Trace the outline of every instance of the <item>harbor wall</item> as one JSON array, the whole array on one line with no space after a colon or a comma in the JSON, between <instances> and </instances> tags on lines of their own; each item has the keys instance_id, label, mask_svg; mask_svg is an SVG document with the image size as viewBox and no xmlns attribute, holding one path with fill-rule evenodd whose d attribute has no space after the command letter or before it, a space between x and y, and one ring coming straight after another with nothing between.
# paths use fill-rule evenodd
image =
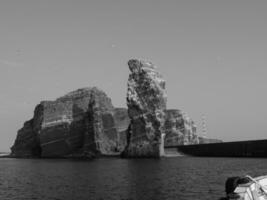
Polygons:
<instances>
[{"instance_id":1,"label":"harbor wall","mask_svg":"<svg viewBox=\"0 0 267 200\"><path fill-rule=\"evenodd\" d=\"M267 140L256 140L252 141L248 141L232 142L214 143L206 144L191 145L169 146L164 146L167 151L173 150L177 150L177 152L187 155L195 156L210 157L267 157Z\"/></svg>"}]
</instances>

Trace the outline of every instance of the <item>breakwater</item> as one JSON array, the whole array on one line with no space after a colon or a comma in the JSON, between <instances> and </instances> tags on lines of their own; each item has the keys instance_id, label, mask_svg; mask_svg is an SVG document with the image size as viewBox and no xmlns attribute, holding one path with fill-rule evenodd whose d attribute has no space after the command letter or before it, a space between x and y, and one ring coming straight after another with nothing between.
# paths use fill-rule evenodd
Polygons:
<instances>
[{"instance_id":1,"label":"breakwater","mask_svg":"<svg viewBox=\"0 0 267 200\"><path fill-rule=\"evenodd\" d=\"M255 141L251 141L229 142L217 143L205 144L177 146L164 146L167 151L173 150L186 155L198 156L207 157L267 157L267 140L253 140Z\"/></svg>"}]
</instances>

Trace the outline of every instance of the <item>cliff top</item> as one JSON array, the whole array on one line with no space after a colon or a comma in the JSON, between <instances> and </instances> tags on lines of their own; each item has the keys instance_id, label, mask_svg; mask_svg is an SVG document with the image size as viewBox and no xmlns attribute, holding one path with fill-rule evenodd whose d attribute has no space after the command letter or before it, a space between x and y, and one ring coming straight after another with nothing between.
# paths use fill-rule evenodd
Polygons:
<instances>
[{"instance_id":1,"label":"cliff top","mask_svg":"<svg viewBox=\"0 0 267 200\"><path fill-rule=\"evenodd\" d=\"M61 97L57 98L56 101L62 101L66 100L79 98L81 97L90 96L92 92L101 93L101 94L105 94L104 92L96 87L84 87L86 88L81 88L70 92Z\"/></svg>"},{"instance_id":2,"label":"cliff top","mask_svg":"<svg viewBox=\"0 0 267 200\"><path fill-rule=\"evenodd\" d=\"M44 100L40 102L40 104L53 103L59 102L63 102L67 101L81 98L86 97L90 97L90 95L94 92L101 95L101 96L104 95L106 96L105 92L100 89L96 87L85 87L83 88L82 88L69 92L66 94L60 97L55 100Z\"/></svg>"}]
</instances>

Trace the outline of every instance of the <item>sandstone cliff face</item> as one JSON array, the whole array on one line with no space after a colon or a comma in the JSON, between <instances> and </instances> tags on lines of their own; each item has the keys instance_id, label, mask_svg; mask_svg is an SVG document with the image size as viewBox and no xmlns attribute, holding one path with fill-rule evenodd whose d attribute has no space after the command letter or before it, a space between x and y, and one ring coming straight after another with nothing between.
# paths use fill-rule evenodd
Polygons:
<instances>
[{"instance_id":1,"label":"sandstone cliff face","mask_svg":"<svg viewBox=\"0 0 267 200\"><path fill-rule=\"evenodd\" d=\"M116 152L118 148L119 138L114 117L115 111L110 99L105 93L95 88L86 88L74 91L54 101L43 101L36 107L33 119L25 123L24 127L19 131L15 142L12 148L12 155L24 157L27 156L56 157L91 157L103 154L110 154Z\"/></svg>"},{"instance_id":2,"label":"sandstone cliff face","mask_svg":"<svg viewBox=\"0 0 267 200\"><path fill-rule=\"evenodd\" d=\"M173 110L167 110L166 112L165 131L166 134L165 139L165 146L185 145L194 144L198 144L199 140L196 131L196 126L192 119L190 119L187 115L183 113L179 110L177 110L171 109Z\"/></svg>"},{"instance_id":3,"label":"sandstone cliff face","mask_svg":"<svg viewBox=\"0 0 267 200\"><path fill-rule=\"evenodd\" d=\"M162 133L164 122L164 111L166 108L166 101L165 82L160 74L156 71L156 67L151 63L143 61L137 60L130 60L128 63L131 73L128 80L128 88L127 97L128 113L131 120L127 133L127 145L123 154L124 157L161 157L161 143Z\"/></svg>"},{"instance_id":4,"label":"sandstone cliff face","mask_svg":"<svg viewBox=\"0 0 267 200\"><path fill-rule=\"evenodd\" d=\"M85 125L86 130L85 133L83 150L85 154L89 155L93 152L94 154L99 155L103 154L107 155L117 151L118 146L119 138L113 114L114 109L109 98L108 100L103 93L99 95L96 90L91 93L90 103L89 101L88 117L85 118L86 126Z\"/></svg>"},{"instance_id":5,"label":"sandstone cliff face","mask_svg":"<svg viewBox=\"0 0 267 200\"><path fill-rule=\"evenodd\" d=\"M126 108L115 108L115 112L114 116L117 129L119 136L119 147L118 147L120 152L122 152L126 146L127 144L127 131L130 123L130 119L128 115L128 109Z\"/></svg>"},{"instance_id":6,"label":"sandstone cliff face","mask_svg":"<svg viewBox=\"0 0 267 200\"><path fill-rule=\"evenodd\" d=\"M18 132L17 137L13 146L11 149L12 150L12 154L16 156L17 157L37 157L40 155L41 151L39 143L40 143L39 138L37 135L37 131L36 133L33 129L33 120L30 120L25 122L23 128L21 128ZM15 155L14 153L15 151Z\"/></svg>"},{"instance_id":7,"label":"sandstone cliff face","mask_svg":"<svg viewBox=\"0 0 267 200\"><path fill-rule=\"evenodd\" d=\"M41 154L40 139L39 135L40 131L40 127L43 119L42 111L43 113L43 108L40 104L35 108L34 113L34 118L30 120L25 122L23 127L19 130L15 141L13 147L11 147L12 155L18 157L39 157Z\"/></svg>"}]
</instances>

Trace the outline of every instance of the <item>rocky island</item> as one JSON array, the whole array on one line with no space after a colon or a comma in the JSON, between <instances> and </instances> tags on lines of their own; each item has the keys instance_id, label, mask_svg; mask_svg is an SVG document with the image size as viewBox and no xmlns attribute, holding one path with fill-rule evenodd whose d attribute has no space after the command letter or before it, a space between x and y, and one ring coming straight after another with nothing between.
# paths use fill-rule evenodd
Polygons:
<instances>
[{"instance_id":1,"label":"rocky island","mask_svg":"<svg viewBox=\"0 0 267 200\"><path fill-rule=\"evenodd\" d=\"M33 118L25 122L23 127L18 131L16 139L11 149L11 156L16 157L39 157L48 158L52 157L75 158L93 158L105 155L120 155L122 152L122 157L159 157L164 155L164 145L178 145L197 144L204 140L197 136L195 123L185 114L181 111L176 109L167 110L166 106L167 98L165 88L165 81L152 63L139 60L131 60L127 63L131 73L128 82L127 102L128 108L115 108L106 93L96 87L83 88L69 93L53 101L43 101L35 107Z\"/></svg>"}]
</instances>

